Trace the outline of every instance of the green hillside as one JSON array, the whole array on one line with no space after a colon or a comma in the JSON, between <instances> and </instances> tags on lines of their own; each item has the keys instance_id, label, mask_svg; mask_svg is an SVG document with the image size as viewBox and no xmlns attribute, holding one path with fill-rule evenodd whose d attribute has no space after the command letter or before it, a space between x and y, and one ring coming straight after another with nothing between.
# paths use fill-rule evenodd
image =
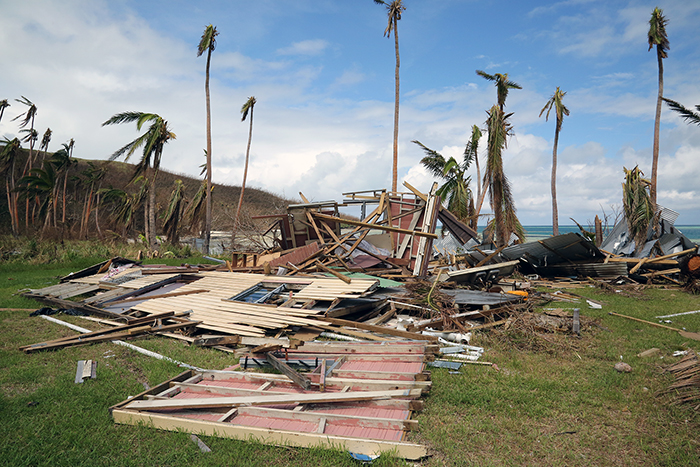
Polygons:
<instances>
[{"instance_id":1,"label":"green hillside","mask_svg":"<svg viewBox=\"0 0 700 467\"><path fill-rule=\"evenodd\" d=\"M58 187L56 209L57 226L53 227L53 213L49 214L49 225L45 227L46 211L41 212L46 196L21 193L18 204L19 234L30 236L42 234L44 238L65 239L88 238L102 238L136 237L144 231L143 204L135 206L132 224L127 228L115 219L114 213L118 208L118 203L105 201L105 192L110 189L122 190L130 195L138 194L141 183L131 181L135 168L133 164L115 161L111 162L79 159L75 158L75 162L68 170L66 189L66 215L63 223L63 191L64 175L58 173L56 180ZM245 229L266 229L269 220L251 221L251 216L278 214L286 212L286 205L299 201L286 199L266 191L246 186L242 211L242 224ZM176 174L161 168L156 181L157 217L161 216L166 209L176 180L182 180L184 187L183 213L200 188L201 180L182 174ZM231 230L240 192L240 186L213 184L212 230ZM3 195L0 199L0 234L12 234L6 189L9 173L5 169L2 186ZM105 173L94 183L88 223L81 231L90 190L90 171L95 174ZM189 222L184 215L179 235L198 235L202 224ZM23 149L15 165L15 182L22 177L28 152ZM40 167L43 154L38 156L35 151L34 167ZM159 217L157 234L161 235L162 221ZM27 228L27 198L29 202L29 225Z\"/></svg>"}]
</instances>

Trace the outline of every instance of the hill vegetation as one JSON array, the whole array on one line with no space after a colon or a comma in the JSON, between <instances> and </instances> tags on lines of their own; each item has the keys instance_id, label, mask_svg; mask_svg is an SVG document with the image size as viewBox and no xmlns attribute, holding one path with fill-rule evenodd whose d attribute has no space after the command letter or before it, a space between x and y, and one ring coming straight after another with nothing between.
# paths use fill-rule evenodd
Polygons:
<instances>
[{"instance_id":1,"label":"hill vegetation","mask_svg":"<svg viewBox=\"0 0 700 467\"><path fill-rule=\"evenodd\" d=\"M17 204L18 234L30 237L39 236L45 239L65 240L76 239L120 239L137 238L144 233L144 197L139 195L143 181L138 179L132 181L136 165L115 161L100 161L72 158L66 173L58 171L48 176L51 189L39 191L36 184L21 183L28 152L20 148L14 166L15 193L19 195ZM200 236L204 227L203 202L197 205L203 199L202 180L161 169L156 182L156 207L158 235L163 235L166 214L175 213L177 233L174 238L185 235ZM244 193L241 221L243 230L266 230L268 221L251 219L251 217L285 213L288 204L297 202L260 189L248 188ZM231 231L241 187L215 184L213 188L213 230ZM8 206L7 186L12 184L6 170L4 195L0 200L0 234L12 234L11 218ZM46 168L44 162L52 158L52 153L43 154L34 152L34 165ZM175 204L172 194L181 180L181 200ZM63 212L63 200L65 196L65 216ZM63 186L65 177L65 195Z\"/></svg>"}]
</instances>

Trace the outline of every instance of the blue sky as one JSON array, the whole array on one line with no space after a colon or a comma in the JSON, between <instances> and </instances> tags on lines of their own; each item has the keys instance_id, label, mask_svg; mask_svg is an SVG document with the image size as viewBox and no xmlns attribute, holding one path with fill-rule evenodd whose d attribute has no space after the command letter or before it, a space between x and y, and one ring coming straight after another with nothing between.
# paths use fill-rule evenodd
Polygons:
<instances>
[{"instance_id":1,"label":"blue sky","mask_svg":"<svg viewBox=\"0 0 700 467\"><path fill-rule=\"evenodd\" d=\"M155 112L167 119L178 138L167 146L162 163L168 169L197 177L204 159L205 135L204 79L205 57L196 57L196 47L204 27L212 22L220 32L212 59L213 158L215 182L238 185L242 178L248 123L240 120L240 108L250 95L257 97L248 184L294 198L300 190L311 200L342 199L343 192L390 187L394 96L394 40L383 37L387 13L371 0L316 0L198 1L0 0L0 54L4 63L0 75L0 98L13 102L0 125L0 136L13 137L19 129L11 119L25 109L13 100L24 94L38 106L37 127L41 134L48 126L53 130L52 150L72 137L76 140L75 157L102 160L137 135L135 127L100 127L113 114L128 110ZM564 120L559 147L558 188L560 223L568 225L570 216L583 224L605 214L611 222L620 209L623 168L638 166L650 177L657 76L656 53L647 49L648 20L655 5L664 9L671 48L664 63L665 95L690 107L700 104L700 48L697 41L700 1L676 0L658 2L593 0L539 1L405 0L406 10L399 24L401 64L401 101L399 139L399 177L426 192L434 179L420 166L421 150L410 141L417 140L447 156L460 158L472 125L484 126L485 111L495 103L495 86L474 74L478 68L489 73L506 73L524 89L511 91L507 102L515 132L504 155L505 170L511 183L522 224L551 224L550 177L554 122L537 116L558 85L567 93L564 101L572 114ZM665 107L662 116L659 180L659 203L680 213L678 224L700 224L700 127L688 125Z\"/></svg>"}]
</instances>

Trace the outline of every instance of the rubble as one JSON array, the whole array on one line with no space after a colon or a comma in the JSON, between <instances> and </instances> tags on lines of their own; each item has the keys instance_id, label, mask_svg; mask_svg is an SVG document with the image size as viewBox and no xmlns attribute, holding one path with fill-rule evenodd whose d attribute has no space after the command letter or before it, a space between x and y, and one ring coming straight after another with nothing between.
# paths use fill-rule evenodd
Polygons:
<instances>
[{"instance_id":1,"label":"rubble","mask_svg":"<svg viewBox=\"0 0 700 467\"><path fill-rule=\"evenodd\" d=\"M333 201L311 202L288 206L286 214L269 216L275 248L267 251L237 251L214 265L148 266L117 257L65 277L57 285L23 292L25 296L59 308L72 308L98 316L113 328L21 347L27 353L107 341L118 341L153 333L240 356L239 366L221 371L194 368L111 408L115 422L133 424L144 422L160 428L246 439L252 438L289 446L339 446L370 457L389 450L411 460L425 456L426 447L406 442L405 433L417 427L410 414L422 406L420 398L431 386L427 365L458 370L462 363L493 365L481 360L485 348L470 344L478 331L499 329L520 339L526 348L539 349L554 334L576 337L595 324L580 316L578 307L571 314L560 309L534 313L535 305L550 302L587 304L581 296L556 290L539 293L535 288L575 288L590 284L614 290L640 276L647 283L661 280L678 284L680 272L700 269L697 250L664 217L661 236L642 249L646 256L632 256L628 241L617 227L600 248L584 234L568 233L533 242L499 247L478 244L476 233L442 207L434 186L427 195L406 184L409 193L390 193L384 190L345 193L342 205ZM360 206L360 221L341 214L341 206ZM691 338L697 334L661 325ZM588 307L601 308L604 304L588 300ZM440 220L445 236L435 233ZM272 367L282 374L261 373Z\"/></svg>"}]
</instances>

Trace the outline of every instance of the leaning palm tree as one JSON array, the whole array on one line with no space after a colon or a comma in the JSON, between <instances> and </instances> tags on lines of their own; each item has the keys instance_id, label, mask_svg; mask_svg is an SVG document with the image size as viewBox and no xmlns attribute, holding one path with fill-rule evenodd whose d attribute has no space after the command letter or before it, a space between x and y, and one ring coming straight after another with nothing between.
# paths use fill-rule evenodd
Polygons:
<instances>
[{"instance_id":1,"label":"leaning palm tree","mask_svg":"<svg viewBox=\"0 0 700 467\"><path fill-rule=\"evenodd\" d=\"M680 114L681 117L689 123L700 125L700 105L695 106L697 112L691 110L685 107L681 104L676 101L666 98L662 98L672 110Z\"/></svg>"},{"instance_id":2,"label":"leaning palm tree","mask_svg":"<svg viewBox=\"0 0 700 467\"><path fill-rule=\"evenodd\" d=\"M36 140L34 125L37 109L36 105L24 96L21 96L21 99L14 99L18 102L27 106L27 110L23 113L15 117L12 121L21 120L19 124L20 129L25 129L29 124L28 134L32 137L28 141L30 142L29 153L29 157L27 163L30 166L24 168L23 175L25 175L31 167L33 156L34 143Z\"/></svg>"},{"instance_id":3,"label":"leaning palm tree","mask_svg":"<svg viewBox=\"0 0 700 467\"><path fill-rule=\"evenodd\" d=\"M559 135L562 125L564 115L568 116L570 113L567 107L563 104L562 100L566 93L562 91L557 87L555 92L542 109L539 115L541 117L546 110L545 117L547 122L551 110L554 109L556 114L555 136L553 146L553 152L551 178L552 210L553 235L559 235L558 222L558 212L556 190L556 182L557 158Z\"/></svg>"},{"instance_id":4,"label":"leaning palm tree","mask_svg":"<svg viewBox=\"0 0 700 467\"><path fill-rule=\"evenodd\" d=\"M419 140L411 141L418 145L427 155L421 159L421 164L434 176L446 182L434 193L447 202L447 209L463 222L468 222L473 215L472 193L469 186L470 180L467 171L473 160L472 153L465 152L463 160L460 164L453 156L446 159L439 153L423 145Z\"/></svg>"},{"instance_id":5,"label":"leaning palm tree","mask_svg":"<svg viewBox=\"0 0 700 467\"><path fill-rule=\"evenodd\" d=\"M400 62L398 32L398 21L401 19L402 13L405 9L402 0L385 1L383 0L374 0L375 4L380 4L386 6L388 18L388 24L384 32L384 36L389 38L394 31L396 64L395 67L395 97L394 120L393 149L392 178L392 190L394 193L397 189L398 171L398 134L399 112L399 74Z\"/></svg>"},{"instance_id":6,"label":"leaning palm tree","mask_svg":"<svg viewBox=\"0 0 700 467\"><path fill-rule=\"evenodd\" d=\"M205 77L206 118L206 136L207 140L206 159L207 186L206 197L206 213L204 247L204 253L209 254L212 220L211 188L212 180L212 166L211 161L212 149L211 126L210 95L209 84L211 55L216 46L216 37L218 34L217 28L210 24L205 29L199 42L197 56L199 57L207 50L207 57Z\"/></svg>"},{"instance_id":7,"label":"leaning palm tree","mask_svg":"<svg viewBox=\"0 0 700 467\"><path fill-rule=\"evenodd\" d=\"M4 100L0 100L0 120L1 122L5 109L6 108L10 106L10 105L7 99L2 99Z\"/></svg>"},{"instance_id":8,"label":"leaning palm tree","mask_svg":"<svg viewBox=\"0 0 700 467\"><path fill-rule=\"evenodd\" d=\"M496 235L496 242L499 247L508 243L512 234L516 234L520 240L524 240L524 230L517 217L509 181L504 171L502 157L502 152L507 146L507 139L512 132L512 127L508 120L512 113L504 115L497 104L488 111L487 127L488 133L487 156L484 178L484 185L488 187L490 202L494 218L494 231Z\"/></svg>"},{"instance_id":9,"label":"leaning palm tree","mask_svg":"<svg viewBox=\"0 0 700 467\"><path fill-rule=\"evenodd\" d=\"M231 248L233 249L235 245L235 238L237 230L239 226L239 218L242 205L247 175L249 159L249 155L252 137L253 121L253 112L256 101L255 97L251 95L241 109L242 117L242 121L245 121L250 112L250 120L248 141L247 145L243 179L236 213L234 218L231 241Z\"/></svg>"},{"instance_id":10,"label":"leaning palm tree","mask_svg":"<svg viewBox=\"0 0 700 467\"><path fill-rule=\"evenodd\" d=\"M658 66L658 92L655 119L651 177L650 198L653 207L657 205L657 174L659 150L659 136L661 112L663 93L663 59L668 57L667 52L670 46L665 27L668 21L663 15L663 11L657 7L653 10L649 23L650 27L648 33L648 37L649 51L656 45L656 51Z\"/></svg>"},{"instance_id":11,"label":"leaning palm tree","mask_svg":"<svg viewBox=\"0 0 700 467\"><path fill-rule=\"evenodd\" d=\"M136 122L137 130L141 130L144 124L150 123L148 129L140 136L113 153L109 159L114 160L124 155L126 162L137 149L143 146L142 158L136 166L134 179L140 175L145 174L148 181L148 203L147 241L151 250L157 249L156 239L155 202L156 191L155 184L159 169L164 145L171 140L176 138L175 134L171 132L167 122L157 114L138 112L123 112L113 116L102 124L102 126L116 124Z\"/></svg>"},{"instance_id":12,"label":"leaning palm tree","mask_svg":"<svg viewBox=\"0 0 700 467\"><path fill-rule=\"evenodd\" d=\"M24 177L31 169L33 165L33 154L34 144L37 139L37 133L34 127L35 119L37 112L37 106L24 96L21 96L21 99L14 99L18 102L27 106L27 110L14 118L12 121L21 120L19 124L21 131L19 131L28 133L22 140L29 143L29 154L22 173ZM27 197L25 205L25 229L29 229L29 198ZM29 125L30 128L25 128Z\"/></svg>"},{"instance_id":13,"label":"leaning palm tree","mask_svg":"<svg viewBox=\"0 0 700 467\"><path fill-rule=\"evenodd\" d=\"M513 232L522 240L524 240L524 230L517 217L516 210L509 182L503 169L502 152L507 146L507 139L512 133L512 128L509 119L512 113L504 114L505 102L510 89L523 89L520 85L508 79L508 74L488 74L478 69L476 73L488 80L495 82L497 90L497 103L488 111L487 126L488 135L487 144L487 157L484 175L484 190L488 189L490 202L494 217L494 231L496 235L496 241L499 246L507 244Z\"/></svg>"}]
</instances>

